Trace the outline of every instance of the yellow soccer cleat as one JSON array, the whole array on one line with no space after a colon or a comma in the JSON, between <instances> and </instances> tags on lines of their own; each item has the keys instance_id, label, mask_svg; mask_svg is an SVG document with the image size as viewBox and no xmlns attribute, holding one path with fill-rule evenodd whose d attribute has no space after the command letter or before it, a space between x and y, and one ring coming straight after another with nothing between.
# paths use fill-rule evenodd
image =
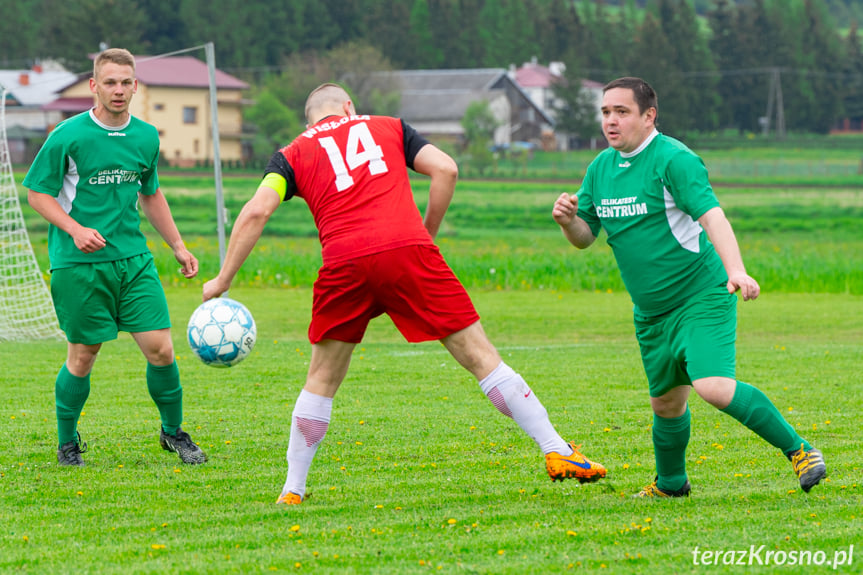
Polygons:
<instances>
[{"instance_id":1,"label":"yellow soccer cleat","mask_svg":"<svg viewBox=\"0 0 863 575\"><path fill-rule=\"evenodd\" d=\"M552 481L562 481L568 478L575 478L581 483L596 481L606 476L606 469L600 464L591 461L578 451L581 446L577 446L571 441L570 446L574 452L570 455L563 455L557 452L546 453L546 470Z\"/></svg>"}]
</instances>

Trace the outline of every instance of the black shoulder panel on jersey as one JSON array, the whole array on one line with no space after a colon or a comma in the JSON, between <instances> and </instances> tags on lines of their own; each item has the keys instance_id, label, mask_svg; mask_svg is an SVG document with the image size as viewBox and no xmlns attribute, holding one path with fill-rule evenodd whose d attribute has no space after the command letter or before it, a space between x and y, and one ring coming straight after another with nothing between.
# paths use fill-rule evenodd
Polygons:
<instances>
[{"instance_id":1,"label":"black shoulder panel on jersey","mask_svg":"<svg viewBox=\"0 0 863 575\"><path fill-rule=\"evenodd\" d=\"M285 202L295 195L297 189L296 184L294 170L280 150L272 155L265 169L265 176L270 173L275 173L284 177L287 183L286 192L284 199Z\"/></svg>"},{"instance_id":2,"label":"black shoulder panel on jersey","mask_svg":"<svg viewBox=\"0 0 863 575\"><path fill-rule=\"evenodd\" d=\"M401 120L403 136L404 149L407 167L413 170L413 163L416 156L420 149L430 142L422 136L412 127L403 120Z\"/></svg>"}]
</instances>

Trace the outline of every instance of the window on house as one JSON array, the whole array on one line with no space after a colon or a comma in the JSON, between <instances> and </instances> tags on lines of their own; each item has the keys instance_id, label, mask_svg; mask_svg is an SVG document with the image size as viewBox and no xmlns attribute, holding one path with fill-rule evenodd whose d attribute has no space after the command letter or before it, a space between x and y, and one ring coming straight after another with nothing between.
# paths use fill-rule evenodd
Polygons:
<instances>
[{"instance_id":1,"label":"window on house","mask_svg":"<svg viewBox=\"0 0 863 575\"><path fill-rule=\"evenodd\" d=\"M197 124L197 107L183 107L183 124Z\"/></svg>"},{"instance_id":2,"label":"window on house","mask_svg":"<svg viewBox=\"0 0 863 575\"><path fill-rule=\"evenodd\" d=\"M160 111L164 110L164 104L160 103L156 103L158 104L154 104L154 110L156 111Z\"/></svg>"}]
</instances>

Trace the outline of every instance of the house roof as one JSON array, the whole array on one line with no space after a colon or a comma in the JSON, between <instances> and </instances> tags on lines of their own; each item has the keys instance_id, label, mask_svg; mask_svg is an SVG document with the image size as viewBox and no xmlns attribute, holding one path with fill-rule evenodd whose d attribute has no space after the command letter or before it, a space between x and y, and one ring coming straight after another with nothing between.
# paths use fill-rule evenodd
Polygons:
<instances>
[{"instance_id":1,"label":"house roof","mask_svg":"<svg viewBox=\"0 0 863 575\"><path fill-rule=\"evenodd\" d=\"M50 70L0 70L0 85L5 87L14 100L23 106L39 107L54 100L59 92L77 79L77 75L68 71Z\"/></svg>"},{"instance_id":2,"label":"house roof","mask_svg":"<svg viewBox=\"0 0 863 575\"><path fill-rule=\"evenodd\" d=\"M528 105L534 106L541 117L551 124L552 120L530 100L520 87L509 78L505 69L499 68L475 69L421 70L405 70L394 72L400 84L401 90L401 101L399 116L408 121L422 121L461 120L470 104L479 100L490 100L500 94L504 94L506 88L510 87L522 96Z\"/></svg>"},{"instance_id":3,"label":"house roof","mask_svg":"<svg viewBox=\"0 0 863 575\"><path fill-rule=\"evenodd\" d=\"M209 74L207 64L191 56L159 57L152 58L140 55L136 60L136 76L139 82L152 86L209 88ZM243 90L249 87L247 83L231 75L216 69L215 74L216 87L220 89L236 89Z\"/></svg>"},{"instance_id":4,"label":"house roof","mask_svg":"<svg viewBox=\"0 0 863 575\"><path fill-rule=\"evenodd\" d=\"M82 112L88 110L94 106L94 97L64 97L58 98L50 103L43 106L42 109L50 111L72 112L73 113Z\"/></svg>"},{"instance_id":5,"label":"house roof","mask_svg":"<svg viewBox=\"0 0 863 575\"><path fill-rule=\"evenodd\" d=\"M525 88L550 88L555 82L564 79L562 75L551 68L533 61L527 63L515 70L512 76L518 85ZM589 89L600 89L604 87L604 84L592 80L582 79L582 87Z\"/></svg>"},{"instance_id":6,"label":"house roof","mask_svg":"<svg viewBox=\"0 0 863 575\"><path fill-rule=\"evenodd\" d=\"M550 87L554 81L561 78L559 75L553 74L549 68L535 63L527 63L515 71L515 81L521 86L527 88L533 87L546 88Z\"/></svg>"}]
</instances>

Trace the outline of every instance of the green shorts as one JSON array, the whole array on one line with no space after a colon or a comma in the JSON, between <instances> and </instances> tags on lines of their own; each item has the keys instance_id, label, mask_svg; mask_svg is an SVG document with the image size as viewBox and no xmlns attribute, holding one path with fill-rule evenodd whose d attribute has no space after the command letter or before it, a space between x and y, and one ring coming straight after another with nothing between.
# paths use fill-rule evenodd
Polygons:
<instances>
[{"instance_id":1,"label":"green shorts","mask_svg":"<svg viewBox=\"0 0 863 575\"><path fill-rule=\"evenodd\" d=\"M681 385L691 385L692 381L707 377L722 377L735 378L736 357L737 295L728 293L726 286L722 285L708 290L694 297L678 308L658 317L646 317L636 311L634 321L644 367L648 380L650 397L658 397Z\"/></svg>"},{"instance_id":2,"label":"green shorts","mask_svg":"<svg viewBox=\"0 0 863 575\"><path fill-rule=\"evenodd\" d=\"M70 343L96 344L115 339L119 331L134 333L151 331L171 327L166 298L150 252L122 260L78 265L53 270L50 285L54 304L60 326Z\"/></svg>"}]
</instances>

